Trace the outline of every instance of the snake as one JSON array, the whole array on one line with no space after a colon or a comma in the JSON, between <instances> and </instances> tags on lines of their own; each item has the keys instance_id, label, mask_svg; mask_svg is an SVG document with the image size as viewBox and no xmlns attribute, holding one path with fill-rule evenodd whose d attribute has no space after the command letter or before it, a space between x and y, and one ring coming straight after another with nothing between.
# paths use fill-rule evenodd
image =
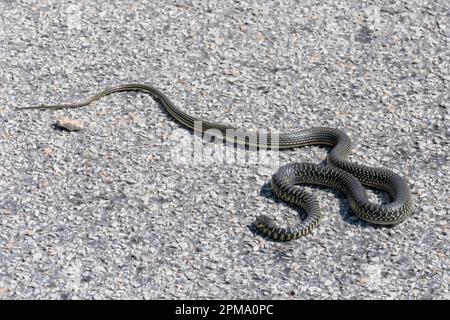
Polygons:
<instances>
[{"instance_id":1,"label":"snake","mask_svg":"<svg viewBox=\"0 0 450 320\"><path fill-rule=\"evenodd\" d=\"M128 83L107 88L84 101L78 103L50 105L41 105L15 108L19 110L32 109L66 109L86 106L104 97L117 92L130 91L139 91L149 94L162 105L167 112L176 120L189 129L205 134L211 130L215 130L222 134L228 142L249 147L276 149L291 149L311 145L327 146L332 148L327 155L325 164L319 164L295 162L281 166L271 178L271 187L275 196L305 212L306 218L299 218L295 226L287 227L280 227L273 218L263 214L258 216L253 224L262 235L279 241L293 240L308 234L318 225L322 217L319 203L316 197L304 185L318 185L332 188L344 194L349 202L352 212L360 219L375 225L395 225L405 220L412 215L413 203L410 188L405 178L386 168L372 167L351 162L347 159L351 150L351 140L348 135L339 129L326 127L315 127L285 132L275 132L264 130L244 130L235 126L204 120L191 116L174 105L170 99L162 91L151 85L140 83ZM387 203L375 203L370 201L364 186L386 192L391 200ZM239 134L229 134L238 130Z\"/></svg>"}]
</instances>

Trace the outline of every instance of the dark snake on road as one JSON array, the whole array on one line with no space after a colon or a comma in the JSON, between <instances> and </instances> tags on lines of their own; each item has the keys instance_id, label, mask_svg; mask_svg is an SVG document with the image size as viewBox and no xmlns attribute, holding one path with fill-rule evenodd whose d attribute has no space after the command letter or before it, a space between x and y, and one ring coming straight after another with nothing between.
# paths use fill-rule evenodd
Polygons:
<instances>
[{"instance_id":1,"label":"dark snake on road","mask_svg":"<svg viewBox=\"0 0 450 320\"><path fill-rule=\"evenodd\" d=\"M374 168L350 162L347 158L351 150L351 140L345 133L337 129L325 127L314 127L307 129L290 132L270 133L258 130L251 132L244 132L244 135L229 135L230 131L243 130L236 127L198 119L177 108L163 92L153 86L139 83L130 83L109 88L80 103L53 105L46 105L18 108L19 110L32 109L54 109L77 108L89 105L93 102L113 93L125 91L141 91L149 94L160 102L163 106L175 119L188 128L205 133L210 129L217 130L227 139L231 139L233 143L260 148L283 149L290 149L310 145L324 145L333 147L327 157L327 164L293 163L282 166L272 177L271 182L272 188L276 196L285 201L301 208L306 211L306 218L298 222L295 227L283 228L276 225L273 219L265 215L258 216L255 222L257 229L265 235L276 240L292 240L310 233L319 223L321 214L318 202L314 196L299 185L303 184L324 185L335 189L345 194L355 215L363 220L375 225L391 225L400 223L409 217L412 213L413 204L410 189L405 179L390 170L382 168ZM391 201L386 204L378 204L370 202L363 185L386 191L390 195Z\"/></svg>"}]
</instances>

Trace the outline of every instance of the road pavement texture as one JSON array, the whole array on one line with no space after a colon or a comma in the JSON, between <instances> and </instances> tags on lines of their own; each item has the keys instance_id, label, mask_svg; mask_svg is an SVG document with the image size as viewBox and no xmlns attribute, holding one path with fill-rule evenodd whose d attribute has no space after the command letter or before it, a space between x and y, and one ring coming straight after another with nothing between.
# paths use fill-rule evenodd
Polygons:
<instances>
[{"instance_id":1,"label":"road pavement texture","mask_svg":"<svg viewBox=\"0 0 450 320\"><path fill-rule=\"evenodd\" d=\"M450 9L448 1L262 1L78 1L4 1L0 1L0 282L0 299L85 299L228 298L323 299L420 298L449 299L449 234L450 136L449 61ZM144 82L160 88L183 110L198 117L249 128L270 128L280 130L325 126L343 129L354 141L350 161L388 169L407 177L415 202L413 217L394 227L376 227L360 221L351 212L344 196L328 188L310 187L319 198L324 219L311 235L291 242L274 242L253 232L252 223L260 213L275 217L282 226L296 223L299 212L273 197L268 181L279 166L292 162L322 162L329 148L308 147L282 152L258 153L204 141L173 121L150 96L137 92L119 93L105 98L91 106L73 110L17 112L14 107L79 101L109 86L131 82ZM60 116L84 125L79 131L66 131L54 126ZM372 201L386 201L384 193L369 191Z\"/></svg>"}]
</instances>

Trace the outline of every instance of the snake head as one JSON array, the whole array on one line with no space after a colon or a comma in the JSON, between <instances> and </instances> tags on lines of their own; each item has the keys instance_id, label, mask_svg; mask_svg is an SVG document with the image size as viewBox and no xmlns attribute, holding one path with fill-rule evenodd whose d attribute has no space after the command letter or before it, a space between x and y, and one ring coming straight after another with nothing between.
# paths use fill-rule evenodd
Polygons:
<instances>
[{"instance_id":1,"label":"snake head","mask_svg":"<svg viewBox=\"0 0 450 320\"><path fill-rule=\"evenodd\" d=\"M256 228L263 234L270 237L272 235L272 231L274 228L274 224L273 219L265 215L261 215L256 218L255 223Z\"/></svg>"}]
</instances>

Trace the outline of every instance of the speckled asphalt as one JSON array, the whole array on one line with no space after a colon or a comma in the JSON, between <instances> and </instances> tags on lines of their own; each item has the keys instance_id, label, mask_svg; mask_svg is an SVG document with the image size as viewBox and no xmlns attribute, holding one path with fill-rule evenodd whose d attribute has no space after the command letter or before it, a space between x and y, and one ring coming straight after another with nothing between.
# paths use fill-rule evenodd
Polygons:
<instances>
[{"instance_id":1,"label":"speckled asphalt","mask_svg":"<svg viewBox=\"0 0 450 320\"><path fill-rule=\"evenodd\" d=\"M48 1L0 1L0 299L123 299L190 298L355 299L450 299L449 203L450 69L449 59L450 9L448 1L260 1ZM237 125L282 130L315 126L334 126L347 132L354 142L351 161L389 168L407 177L415 200L414 216L394 228L373 227L354 218L343 195L325 188L311 189L320 199L325 218L311 236L290 242L273 242L254 233L250 225L260 213L276 216L281 225L295 223L299 213L273 198L268 181L279 165L295 161L322 162L328 149L313 147L269 154L269 161L264 161L253 152L234 148L228 162L210 155L224 153L223 145L204 142L171 120L150 96L140 93L122 93L107 97L90 107L73 110L17 112L15 106L78 101L110 85L139 81L152 84L163 90L176 104L195 116ZM57 129L54 124L59 115L84 122L84 129L74 133ZM190 158L178 147L198 143L204 152ZM379 202L383 194L369 191L372 199Z\"/></svg>"}]
</instances>

